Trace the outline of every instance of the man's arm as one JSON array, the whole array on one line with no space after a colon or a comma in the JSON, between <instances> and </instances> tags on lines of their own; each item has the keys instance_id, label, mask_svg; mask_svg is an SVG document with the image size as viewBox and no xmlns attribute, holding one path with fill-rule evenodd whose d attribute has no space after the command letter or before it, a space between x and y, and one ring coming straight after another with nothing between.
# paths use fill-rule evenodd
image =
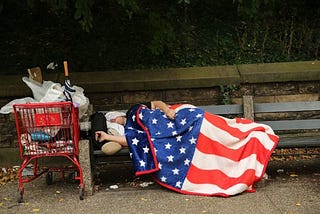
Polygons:
<instances>
[{"instance_id":1,"label":"man's arm","mask_svg":"<svg viewBox=\"0 0 320 214\"><path fill-rule=\"evenodd\" d=\"M126 139L126 137L124 136L116 136L108 134L103 131L97 131L95 134L96 140L100 142L103 142L104 140L116 142L123 146L128 146Z\"/></svg>"},{"instance_id":2,"label":"man's arm","mask_svg":"<svg viewBox=\"0 0 320 214\"><path fill-rule=\"evenodd\" d=\"M151 101L151 109L154 109L158 108L164 112L169 119L174 119L175 115L176 114L174 110L169 108L169 105L165 103L162 101Z\"/></svg>"}]
</instances>

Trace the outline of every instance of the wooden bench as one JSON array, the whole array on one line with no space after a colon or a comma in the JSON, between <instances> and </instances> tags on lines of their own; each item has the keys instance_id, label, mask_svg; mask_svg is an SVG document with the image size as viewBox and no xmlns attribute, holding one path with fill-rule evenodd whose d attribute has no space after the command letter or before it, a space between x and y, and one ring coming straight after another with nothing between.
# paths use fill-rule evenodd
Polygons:
<instances>
[{"instance_id":1,"label":"wooden bench","mask_svg":"<svg viewBox=\"0 0 320 214\"><path fill-rule=\"evenodd\" d=\"M255 120L255 122L267 124L280 136L280 141L277 148L291 148L289 147L301 148L320 147L320 101L289 102L265 103L254 103L252 96L247 96L246 104L248 111L248 118ZM265 120L267 116L271 120Z\"/></svg>"},{"instance_id":2,"label":"wooden bench","mask_svg":"<svg viewBox=\"0 0 320 214\"><path fill-rule=\"evenodd\" d=\"M320 126L320 101L300 102L270 103L253 103L253 96L243 96L242 104L218 105L198 106L206 111L219 115L227 117L242 117L254 120L254 121L270 125L273 129L280 137L280 141L277 148L301 147L305 148L310 147L320 147L320 136L319 132ZM130 161L129 152L128 148L124 148L114 155L110 156L106 155L100 150L94 150L90 144L89 140L83 140L80 144L80 163L83 169L84 178L84 182L86 186L86 191L88 195L92 194L93 180L95 168L98 164L103 164L116 163ZM299 113L314 112L318 112L318 116L311 116L317 118L302 118L286 119L290 116L289 113L293 114ZM268 117L274 118L272 120L263 120Z\"/></svg>"}]
</instances>

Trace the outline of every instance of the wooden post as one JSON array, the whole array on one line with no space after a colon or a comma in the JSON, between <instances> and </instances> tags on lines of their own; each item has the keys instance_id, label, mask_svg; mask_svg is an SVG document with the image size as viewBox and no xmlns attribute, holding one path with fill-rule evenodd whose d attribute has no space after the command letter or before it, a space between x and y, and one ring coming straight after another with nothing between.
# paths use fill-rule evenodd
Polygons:
<instances>
[{"instance_id":1,"label":"wooden post","mask_svg":"<svg viewBox=\"0 0 320 214\"><path fill-rule=\"evenodd\" d=\"M243 105L244 117L247 119L254 120L254 114L253 97L251 96L246 95L244 96L243 97Z\"/></svg>"}]
</instances>

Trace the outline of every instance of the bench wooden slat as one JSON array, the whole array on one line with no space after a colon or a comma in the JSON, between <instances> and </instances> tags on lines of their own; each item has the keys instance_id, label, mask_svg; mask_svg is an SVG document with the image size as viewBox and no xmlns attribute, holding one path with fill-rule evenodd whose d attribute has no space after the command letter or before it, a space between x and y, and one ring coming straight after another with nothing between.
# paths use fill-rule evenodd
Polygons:
<instances>
[{"instance_id":1,"label":"bench wooden slat","mask_svg":"<svg viewBox=\"0 0 320 214\"><path fill-rule=\"evenodd\" d=\"M120 151L115 154L113 154L118 156L122 155L126 155L126 157L129 153L129 149L127 148L122 148ZM95 156L108 156L100 150L94 150L93 153ZM111 156L114 156L112 155L108 155Z\"/></svg>"},{"instance_id":2,"label":"bench wooden slat","mask_svg":"<svg viewBox=\"0 0 320 214\"><path fill-rule=\"evenodd\" d=\"M320 136L310 137L283 137L283 139L280 135L280 140L278 146L277 144L277 148L297 147L303 148L304 147L319 147L320 141Z\"/></svg>"},{"instance_id":3,"label":"bench wooden slat","mask_svg":"<svg viewBox=\"0 0 320 214\"><path fill-rule=\"evenodd\" d=\"M225 115L226 114L242 114L243 112L243 106L239 104L233 104L229 105L217 105L203 106L199 106L199 108L203 109L205 111L215 114Z\"/></svg>"},{"instance_id":4,"label":"bench wooden slat","mask_svg":"<svg viewBox=\"0 0 320 214\"><path fill-rule=\"evenodd\" d=\"M255 103L254 105L254 109L255 113L264 113L268 112L269 113L276 112L280 112L307 111L315 111L320 110L320 101L309 101L305 102L294 102L274 103Z\"/></svg>"},{"instance_id":5,"label":"bench wooden slat","mask_svg":"<svg viewBox=\"0 0 320 214\"><path fill-rule=\"evenodd\" d=\"M320 129L320 119L311 119L307 120L289 120L271 121L257 121L260 123L266 124L272 127L272 129L276 131L285 130L291 130L316 129Z\"/></svg>"}]
</instances>

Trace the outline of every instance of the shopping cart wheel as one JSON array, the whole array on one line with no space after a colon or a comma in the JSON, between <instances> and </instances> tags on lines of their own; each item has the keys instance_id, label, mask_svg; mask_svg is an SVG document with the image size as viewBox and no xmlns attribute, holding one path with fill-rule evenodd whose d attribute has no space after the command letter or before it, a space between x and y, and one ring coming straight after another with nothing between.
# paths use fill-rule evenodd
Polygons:
<instances>
[{"instance_id":1,"label":"shopping cart wheel","mask_svg":"<svg viewBox=\"0 0 320 214\"><path fill-rule=\"evenodd\" d=\"M51 185L53 182L53 173L51 172L47 172L46 177L46 183L47 185Z\"/></svg>"},{"instance_id":2,"label":"shopping cart wheel","mask_svg":"<svg viewBox=\"0 0 320 214\"><path fill-rule=\"evenodd\" d=\"M71 172L68 176L68 181L71 183L76 183L76 181L77 171L75 171Z\"/></svg>"},{"instance_id":3,"label":"shopping cart wheel","mask_svg":"<svg viewBox=\"0 0 320 214\"><path fill-rule=\"evenodd\" d=\"M19 203L23 203L23 198L24 190L23 189L19 189L17 193L17 202Z\"/></svg>"},{"instance_id":4,"label":"shopping cart wheel","mask_svg":"<svg viewBox=\"0 0 320 214\"><path fill-rule=\"evenodd\" d=\"M81 187L79 189L79 196L80 200L83 200L84 198L84 189L85 188Z\"/></svg>"}]
</instances>

